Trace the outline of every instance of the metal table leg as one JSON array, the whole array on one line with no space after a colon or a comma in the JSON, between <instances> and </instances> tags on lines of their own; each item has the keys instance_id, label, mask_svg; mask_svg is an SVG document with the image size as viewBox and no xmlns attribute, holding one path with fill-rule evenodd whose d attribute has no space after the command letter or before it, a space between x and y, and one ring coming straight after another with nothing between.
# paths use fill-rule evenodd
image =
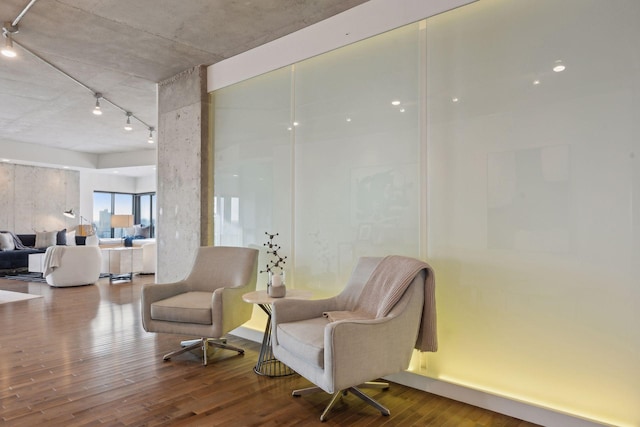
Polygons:
<instances>
[{"instance_id":1,"label":"metal table leg","mask_svg":"<svg viewBox=\"0 0 640 427\"><path fill-rule=\"evenodd\" d=\"M267 314L267 322L259 355L257 364L254 368L254 372L259 375L274 377L278 377L291 375L295 373L293 370L275 358L273 354L271 342L271 304L258 304L263 311Z\"/></svg>"}]
</instances>

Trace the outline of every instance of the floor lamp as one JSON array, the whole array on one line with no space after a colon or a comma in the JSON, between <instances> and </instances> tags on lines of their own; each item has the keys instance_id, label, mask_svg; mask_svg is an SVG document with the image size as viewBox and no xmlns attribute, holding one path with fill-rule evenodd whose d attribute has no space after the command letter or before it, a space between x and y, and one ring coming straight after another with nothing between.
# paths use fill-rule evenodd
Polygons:
<instances>
[{"instance_id":1,"label":"floor lamp","mask_svg":"<svg viewBox=\"0 0 640 427\"><path fill-rule=\"evenodd\" d=\"M80 224L78 227L78 236L88 236L93 234L93 227L90 226L89 220L80 215ZM76 215L72 208L63 212L63 215L69 218L76 218ZM82 223L85 221L88 223L86 226Z\"/></svg>"}]
</instances>

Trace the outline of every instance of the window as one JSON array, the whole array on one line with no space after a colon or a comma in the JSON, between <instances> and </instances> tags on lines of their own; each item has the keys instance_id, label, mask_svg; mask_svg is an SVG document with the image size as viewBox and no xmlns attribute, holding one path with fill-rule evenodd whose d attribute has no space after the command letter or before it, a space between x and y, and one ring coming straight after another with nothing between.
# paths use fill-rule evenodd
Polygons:
<instances>
[{"instance_id":1,"label":"window","mask_svg":"<svg viewBox=\"0 0 640 427\"><path fill-rule=\"evenodd\" d=\"M114 238L123 237L127 234L125 229L111 228L111 217L113 214L124 215L130 214L134 216L134 223L146 226L150 226L150 236L155 238L155 193L134 194L107 192L99 192L94 192L93 204L94 208L93 217L93 223L96 229L97 236L101 238Z\"/></svg>"}]
</instances>

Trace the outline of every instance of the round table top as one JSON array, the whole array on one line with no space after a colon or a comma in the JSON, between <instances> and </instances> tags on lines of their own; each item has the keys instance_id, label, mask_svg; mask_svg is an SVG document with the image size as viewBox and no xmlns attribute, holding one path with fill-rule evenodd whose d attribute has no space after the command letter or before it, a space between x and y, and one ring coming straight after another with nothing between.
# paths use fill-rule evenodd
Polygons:
<instances>
[{"instance_id":1,"label":"round table top","mask_svg":"<svg viewBox=\"0 0 640 427\"><path fill-rule=\"evenodd\" d=\"M242 297L245 302L257 304L269 304L277 300L285 298L292 299L310 299L312 296L312 292L307 290L287 289L285 297L279 298L275 298L269 297L266 290L256 291L244 294Z\"/></svg>"}]
</instances>

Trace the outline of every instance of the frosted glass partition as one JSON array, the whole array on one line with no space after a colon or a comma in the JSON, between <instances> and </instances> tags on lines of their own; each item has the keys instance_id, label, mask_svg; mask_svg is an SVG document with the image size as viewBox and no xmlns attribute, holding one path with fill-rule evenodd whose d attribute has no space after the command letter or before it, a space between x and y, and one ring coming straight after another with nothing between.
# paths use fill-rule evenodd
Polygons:
<instances>
[{"instance_id":1,"label":"frosted glass partition","mask_svg":"<svg viewBox=\"0 0 640 427\"><path fill-rule=\"evenodd\" d=\"M287 129L290 119L291 89L289 69L283 69L216 91L212 98L214 114L213 126L215 150L214 197L214 237L216 245L261 247L266 240L265 232L279 232L282 236L279 240L285 249L289 250L291 215L291 134ZM266 262L261 260L260 266Z\"/></svg>"},{"instance_id":2,"label":"frosted glass partition","mask_svg":"<svg viewBox=\"0 0 640 427\"><path fill-rule=\"evenodd\" d=\"M288 259L286 268L288 284L315 290L316 296L336 294L342 289L358 257L365 255L405 254L417 257L419 249L419 80L419 32L416 24L214 92L215 196L215 243L222 245L263 245L265 231L279 233L277 240ZM363 80L361 76L375 69L375 77Z\"/></svg>"},{"instance_id":3,"label":"frosted glass partition","mask_svg":"<svg viewBox=\"0 0 640 427\"><path fill-rule=\"evenodd\" d=\"M415 359L411 369L416 373L613 425L640 426L640 281L636 272L640 262L640 61L637 48L640 37L640 2L634 0L598 1L574 0L484 0L214 92L216 244L262 246L265 231L276 232L287 256L287 284L313 290L316 297L339 293L358 256L400 254L426 258L436 270L439 352Z\"/></svg>"},{"instance_id":4,"label":"frosted glass partition","mask_svg":"<svg viewBox=\"0 0 640 427\"><path fill-rule=\"evenodd\" d=\"M357 258L364 255L384 256L390 254L419 255L419 138L418 113L419 34L417 25L412 25L305 61L295 66L295 164L295 226L296 269L298 281L317 292L334 294L343 288Z\"/></svg>"},{"instance_id":5,"label":"frosted glass partition","mask_svg":"<svg viewBox=\"0 0 640 427\"><path fill-rule=\"evenodd\" d=\"M491 1L480 2L427 20L428 160L428 256L437 273L441 350L429 360L429 375L617 425L640 425L640 253L638 247L640 168L639 164L640 64L638 54L640 2L563 0Z\"/></svg>"}]
</instances>

